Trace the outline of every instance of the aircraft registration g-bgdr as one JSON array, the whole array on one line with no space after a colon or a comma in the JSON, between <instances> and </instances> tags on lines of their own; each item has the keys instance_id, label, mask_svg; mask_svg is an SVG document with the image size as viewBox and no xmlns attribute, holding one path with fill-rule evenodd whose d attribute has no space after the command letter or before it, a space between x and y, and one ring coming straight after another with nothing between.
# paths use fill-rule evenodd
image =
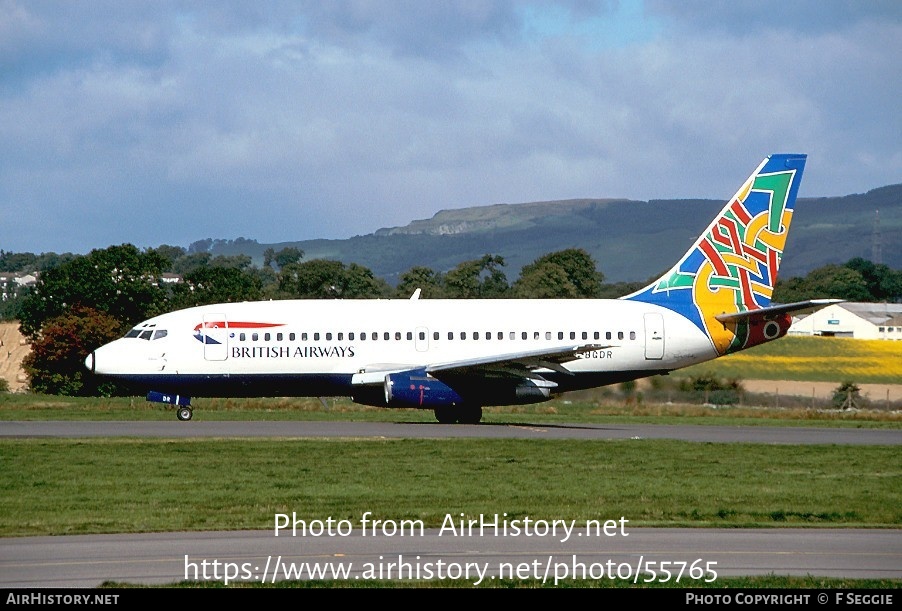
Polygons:
<instances>
[{"instance_id":1,"label":"aircraft registration g-bgdr","mask_svg":"<svg viewBox=\"0 0 902 611\"><path fill-rule=\"evenodd\" d=\"M142 322L123 337L95 350L85 359L88 370L136 384L149 400L175 405L178 419L191 420L190 397L313 396L348 396L358 403L377 406L433 409L438 422L479 423L483 406L537 403L563 392L596 387L665 373L779 338L787 333L793 312L810 311L837 300L819 300L772 306L771 299L805 163L806 155L778 154L765 158L690 249L667 273L644 289L618 299L547 299L451 300L418 298L374 300L289 300L206 305L168 313Z\"/></svg>"}]
</instances>

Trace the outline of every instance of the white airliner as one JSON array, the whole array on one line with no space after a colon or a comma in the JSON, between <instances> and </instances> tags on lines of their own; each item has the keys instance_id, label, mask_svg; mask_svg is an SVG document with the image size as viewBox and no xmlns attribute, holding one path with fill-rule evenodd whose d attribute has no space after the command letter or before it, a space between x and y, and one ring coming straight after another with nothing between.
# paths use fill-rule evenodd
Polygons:
<instances>
[{"instance_id":1,"label":"white airliner","mask_svg":"<svg viewBox=\"0 0 902 611\"><path fill-rule=\"evenodd\" d=\"M191 420L190 397L313 396L348 396L358 403L377 406L432 409L439 423L479 423L483 406L537 403L567 391L596 387L665 373L782 337L791 323L791 313L820 308L837 300L821 300L771 306L771 298L806 158L805 154L778 154L766 157L686 254L665 275L642 290L618 299L592 300L450 300L417 298L376 300L292 300L219 304L195 307L157 316L136 326L124 337L97 349L85 359L88 370L134 383L152 400L174 405L179 420Z\"/></svg>"}]
</instances>

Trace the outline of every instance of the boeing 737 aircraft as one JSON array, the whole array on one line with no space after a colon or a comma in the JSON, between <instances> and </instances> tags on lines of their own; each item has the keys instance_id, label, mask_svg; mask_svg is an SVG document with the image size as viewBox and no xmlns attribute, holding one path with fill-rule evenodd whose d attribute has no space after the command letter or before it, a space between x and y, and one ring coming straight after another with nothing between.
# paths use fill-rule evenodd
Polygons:
<instances>
[{"instance_id":1,"label":"boeing 737 aircraft","mask_svg":"<svg viewBox=\"0 0 902 611\"><path fill-rule=\"evenodd\" d=\"M479 423L483 406L538 403L566 391L602 386L669 372L783 337L789 328L792 313L824 307L835 299L772 306L771 299L806 159L806 155L778 154L766 157L689 250L665 275L637 293L613 300L450 300L417 298L376 300L292 300L217 304L184 309L146 320L121 338L95 350L85 359L88 370L137 384L150 400L174 405L180 421L192 418L191 397L349 396L357 403L376 406L432 409L439 423Z\"/></svg>"}]
</instances>

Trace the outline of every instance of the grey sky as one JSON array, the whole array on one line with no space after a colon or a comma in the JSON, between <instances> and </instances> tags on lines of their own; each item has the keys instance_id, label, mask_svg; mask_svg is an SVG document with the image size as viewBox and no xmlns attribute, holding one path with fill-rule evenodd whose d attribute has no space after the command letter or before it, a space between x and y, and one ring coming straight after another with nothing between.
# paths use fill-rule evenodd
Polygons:
<instances>
[{"instance_id":1,"label":"grey sky","mask_svg":"<svg viewBox=\"0 0 902 611\"><path fill-rule=\"evenodd\" d=\"M895 1L573 1L545 2L484 1L172 2L0 0L0 249L17 252L82 252L128 242L143 248L167 244L186 246L200 238L253 238L265 243L317 238L342 238L433 216L439 209L581 197L699 197L727 199L765 154L797 151L810 154L801 196L846 195L902 181L902 3Z\"/></svg>"}]
</instances>

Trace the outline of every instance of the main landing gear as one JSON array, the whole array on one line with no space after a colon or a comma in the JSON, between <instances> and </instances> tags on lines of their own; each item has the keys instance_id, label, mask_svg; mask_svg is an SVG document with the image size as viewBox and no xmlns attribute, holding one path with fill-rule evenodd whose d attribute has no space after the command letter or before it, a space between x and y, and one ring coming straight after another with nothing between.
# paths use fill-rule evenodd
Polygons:
<instances>
[{"instance_id":1,"label":"main landing gear","mask_svg":"<svg viewBox=\"0 0 902 611\"><path fill-rule=\"evenodd\" d=\"M482 407L479 405L458 405L456 406L439 406L434 408L434 413L436 418L439 423L448 424L460 423L461 424L479 424L482 417Z\"/></svg>"}]
</instances>

